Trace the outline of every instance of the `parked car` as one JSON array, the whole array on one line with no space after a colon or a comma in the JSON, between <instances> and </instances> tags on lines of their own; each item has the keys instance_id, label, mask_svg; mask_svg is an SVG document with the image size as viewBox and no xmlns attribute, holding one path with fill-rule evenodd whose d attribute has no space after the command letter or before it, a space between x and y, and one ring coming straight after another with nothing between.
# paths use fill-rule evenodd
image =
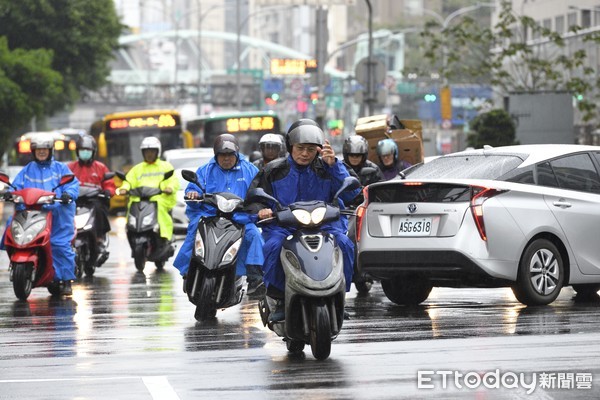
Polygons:
<instances>
[{"instance_id":1,"label":"parked car","mask_svg":"<svg viewBox=\"0 0 600 400\"><path fill-rule=\"evenodd\" d=\"M163 153L162 158L172 164L175 169L191 169L195 170L213 157L214 153L212 148L190 148L186 149L176 149L168 150Z\"/></svg>"},{"instance_id":2,"label":"parked car","mask_svg":"<svg viewBox=\"0 0 600 400\"><path fill-rule=\"evenodd\" d=\"M201 166L210 161L214 154L212 148L195 148L193 149L185 149L169 150L164 152L163 157L174 166L176 175L180 181L180 189L176 195L176 203L172 211L174 227L174 232L178 234L186 233L189 220L185 214L186 206L184 199L184 195L188 182L183 179L181 175L181 169L187 169L195 171Z\"/></svg>"},{"instance_id":3,"label":"parked car","mask_svg":"<svg viewBox=\"0 0 600 400\"><path fill-rule=\"evenodd\" d=\"M570 285L581 296L596 296L600 286L600 249L598 232L600 225L600 147L572 145L523 145L494 148L489 147L442 156L404 171L404 178L370 185L366 191L364 204L357 209L358 251L358 269L380 281L385 294L394 303L407 305L420 303L426 300L433 286L511 287L517 299L526 305L545 305L555 300L562 287Z\"/></svg>"}]
</instances>

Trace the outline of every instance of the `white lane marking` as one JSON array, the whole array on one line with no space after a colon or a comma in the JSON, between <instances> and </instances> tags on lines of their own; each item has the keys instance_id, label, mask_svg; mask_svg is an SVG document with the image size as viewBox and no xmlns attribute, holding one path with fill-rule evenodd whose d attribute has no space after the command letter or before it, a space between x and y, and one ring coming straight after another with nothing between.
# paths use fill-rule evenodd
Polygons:
<instances>
[{"instance_id":1,"label":"white lane marking","mask_svg":"<svg viewBox=\"0 0 600 400\"><path fill-rule=\"evenodd\" d=\"M142 380L154 400L181 400L169 383L166 376L154 376L152 377L142 377Z\"/></svg>"},{"instance_id":2,"label":"white lane marking","mask_svg":"<svg viewBox=\"0 0 600 400\"><path fill-rule=\"evenodd\" d=\"M150 376L148 377L124 376L118 377L90 377L68 378L54 378L32 379L16 379L0 380L0 384L11 383L53 382L79 381L83 379L87 381L100 381L105 380L109 381L133 379L141 379L154 400L181 400L169 383L166 376Z\"/></svg>"}]
</instances>

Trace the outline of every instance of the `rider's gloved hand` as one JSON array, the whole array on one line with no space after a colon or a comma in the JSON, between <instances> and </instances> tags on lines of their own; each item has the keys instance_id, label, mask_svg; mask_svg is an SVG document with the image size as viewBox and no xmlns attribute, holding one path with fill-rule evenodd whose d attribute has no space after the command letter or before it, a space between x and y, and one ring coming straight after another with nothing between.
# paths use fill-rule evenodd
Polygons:
<instances>
[{"instance_id":1,"label":"rider's gloved hand","mask_svg":"<svg viewBox=\"0 0 600 400\"><path fill-rule=\"evenodd\" d=\"M8 191L7 191L2 194L2 195L3 200L6 201L10 201L12 198L12 193Z\"/></svg>"},{"instance_id":2,"label":"rider's gloved hand","mask_svg":"<svg viewBox=\"0 0 600 400\"><path fill-rule=\"evenodd\" d=\"M106 196L108 198L112 197L111 196L111 192L108 190L103 190L102 192L104 196Z\"/></svg>"},{"instance_id":3,"label":"rider's gloved hand","mask_svg":"<svg viewBox=\"0 0 600 400\"><path fill-rule=\"evenodd\" d=\"M72 198L70 194L66 192L63 192L60 198L63 204L68 204L72 202Z\"/></svg>"}]
</instances>

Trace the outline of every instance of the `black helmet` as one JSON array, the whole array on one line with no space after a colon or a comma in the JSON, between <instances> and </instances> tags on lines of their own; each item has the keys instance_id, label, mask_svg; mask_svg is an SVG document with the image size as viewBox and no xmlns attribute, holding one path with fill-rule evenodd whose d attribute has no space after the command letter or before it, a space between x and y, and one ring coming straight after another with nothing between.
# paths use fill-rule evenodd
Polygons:
<instances>
[{"instance_id":1,"label":"black helmet","mask_svg":"<svg viewBox=\"0 0 600 400\"><path fill-rule=\"evenodd\" d=\"M78 156L81 161L85 162L93 160L95 156L97 149L97 145L96 141L92 136L88 135L82 135L76 144L76 151ZM91 150L92 152L91 158L87 159L82 159L80 156L80 150Z\"/></svg>"},{"instance_id":2,"label":"black helmet","mask_svg":"<svg viewBox=\"0 0 600 400\"><path fill-rule=\"evenodd\" d=\"M239 150L239 145L237 139L234 135L230 134L221 134L215 139L213 147L215 157L219 154L230 153L235 153L237 159Z\"/></svg>"},{"instance_id":3,"label":"black helmet","mask_svg":"<svg viewBox=\"0 0 600 400\"><path fill-rule=\"evenodd\" d=\"M292 124L288 130L286 137L286 144L288 152L291 152L293 144L313 144L322 148L324 143L324 133L317 123L315 121L308 119L300 119Z\"/></svg>"},{"instance_id":4,"label":"black helmet","mask_svg":"<svg viewBox=\"0 0 600 400\"><path fill-rule=\"evenodd\" d=\"M343 157L345 162L349 164L348 155L352 154L357 155L362 155L361 166L365 161L368 154L368 144L367 140L363 137L358 135L350 136L344 141L343 148Z\"/></svg>"}]
</instances>

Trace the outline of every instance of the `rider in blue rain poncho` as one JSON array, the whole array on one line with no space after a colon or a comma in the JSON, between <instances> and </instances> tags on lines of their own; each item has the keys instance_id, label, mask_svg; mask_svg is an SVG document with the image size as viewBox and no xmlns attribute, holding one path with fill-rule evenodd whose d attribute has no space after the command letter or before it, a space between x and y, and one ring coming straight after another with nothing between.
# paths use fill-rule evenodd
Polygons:
<instances>
[{"instance_id":1,"label":"rider in blue rain poncho","mask_svg":"<svg viewBox=\"0 0 600 400\"><path fill-rule=\"evenodd\" d=\"M72 295L71 280L76 279L75 272L75 254L72 248L71 243L75 233L74 220L76 207L75 202L79 193L79 182L76 178L71 182L55 189L56 196L63 202L44 206L46 210L51 210L52 216L52 229L50 239L55 276L55 280L61 281L61 295ZM54 143L53 139L39 135L31 139L31 150L35 159L28 164L18 173L13 182L17 191L26 188L37 188L49 191L58 186L62 176L73 174L64 163L55 161L52 154Z\"/></svg>"},{"instance_id":2,"label":"rider in blue rain poncho","mask_svg":"<svg viewBox=\"0 0 600 400\"><path fill-rule=\"evenodd\" d=\"M258 171L258 168L248 161L245 156L239 153L239 145L234 135L228 134L222 134L214 140L214 157L206 164L200 167L196 172L199 181L204 187L206 193L228 192L244 198L252 180ZM248 295L259 295L264 294L264 286L262 282L262 265L264 261L262 249L263 243L260 232L254 223L255 217L243 212L234 213L233 221L245 224L245 235L239 252L236 275L247 275L248 283ZM174 266L180 271L181 275L185 277L190 263L199 220L204 216L215 216L215 211L213 207L203 204L188 201L186 213L190 221L185 239L174 262ZM190 182L185 191L187 197L196 198L204 191L196 185Z\"/></svg>"},{"instance_id":3,"label":"rider in blue rain poncho","mask_svg":"<svg viewBox=\"0 0 600 400\"><path fill-rule=\"evenodd\" d=\"M324 133L313 120L302 119L292 124L286 137L289 156L273 161L265 166L254 179L251 188L259 187L275 198L285 207L294 202L316 200L331 202L335 193L339 190L345 178L350 176L343 163L338 161L330 144L323 139ZM267 286L267 296L276 300L277 307L270 317L274 321L284 319L282 302L285 285L285 277L280 258L280 252L285 238L293 232L291 228L278 226L274 224L266 224L262 226L265 243L263 248L265 259L263 268L265 285ZM343 216L337 221L324 225L322 229L333 234L343 253L344 272L347 292L352 281L354 245L346 235L346 220ZM248 206L258 213L259 220L273 216L273 210L261 204L251 204ZM340 203L348 204L359 193L359 189L341 194Z\"/></svg>"}]
</instances>

